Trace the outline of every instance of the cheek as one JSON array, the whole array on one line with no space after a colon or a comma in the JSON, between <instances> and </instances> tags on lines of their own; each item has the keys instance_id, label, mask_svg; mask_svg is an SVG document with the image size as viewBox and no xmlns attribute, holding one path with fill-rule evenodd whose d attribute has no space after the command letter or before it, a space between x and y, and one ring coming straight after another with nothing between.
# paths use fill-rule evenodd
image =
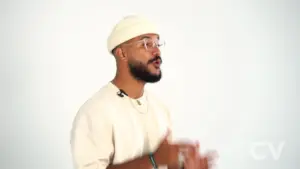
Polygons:
<instances>
[{"instance_id":1,"label":"cheek","mask_svg":"<svg viewBox=\"0 0 300 169\"><path fill-rule=\"evenodd\" d=\"M151 57L143 52L139 52L141 53L136 53L132 59L133 60L137 62L139 62L143 64L148 64L148 62L151 58Z\"/></svg>"},{"instance_id":2,"label":"cheek","mask_svg":"<svg viewBox=\"0 0 300 169\"><path fill-rule=\"evenodd\" d=\"M128 58L128 63L136 67L137 65L138 67L142 66L145 67L143 66L147 66L147 61L144 60L140 58L130 58L129 60Z\"/></svg>"}]
</instances>

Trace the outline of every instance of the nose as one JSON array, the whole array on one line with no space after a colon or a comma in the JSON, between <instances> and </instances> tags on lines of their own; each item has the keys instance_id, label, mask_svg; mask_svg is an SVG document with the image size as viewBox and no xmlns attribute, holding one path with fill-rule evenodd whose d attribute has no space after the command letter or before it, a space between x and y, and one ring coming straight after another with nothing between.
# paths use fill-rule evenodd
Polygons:
<instances>
[{"instance_id":1,"label":"nose","mask_svg":"<svg viewBox=\"0 0 300 169\"><path fill-rule=\"evenodd\" d=\"M159 57L161 53L159 48L158 47L154 47L152 51L152 56L156 56L159 55Z\"/></svg>"}]
</instances>

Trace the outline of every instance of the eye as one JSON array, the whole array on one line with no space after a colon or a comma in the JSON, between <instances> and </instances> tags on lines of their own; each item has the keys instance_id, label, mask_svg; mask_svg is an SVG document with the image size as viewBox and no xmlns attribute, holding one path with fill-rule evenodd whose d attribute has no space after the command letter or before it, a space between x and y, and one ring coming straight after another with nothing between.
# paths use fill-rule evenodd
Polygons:
<instances>
[{"instance_id":1,"label":"eye","mask_svg":"<svg viewBox=\"0 0 300 169\"><path fill-rule=\"evenodd\" d=\"M149 40L145 42L147 47L153 47L154 45L153 46L154 42L150 40Z\"/></svg>"}]
</instances>

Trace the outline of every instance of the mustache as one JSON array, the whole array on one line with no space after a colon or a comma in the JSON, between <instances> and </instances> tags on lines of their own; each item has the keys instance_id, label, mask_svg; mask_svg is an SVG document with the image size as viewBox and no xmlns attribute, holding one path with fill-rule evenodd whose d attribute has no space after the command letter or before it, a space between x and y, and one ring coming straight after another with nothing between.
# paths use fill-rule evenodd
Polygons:
<instances>
[{"instance_id":1,"label":"mustache","mask_svg":"<svg viewBox=\"0 0 300 169\"><path fill-rule=\"evenodd\" d=\"M158 60L160 60L161 64L162 62L162 60L160 56L158 55L157 54L154 58L149 60L148 63L149 64L150 64Z\"/></svg>"}]
</instances>

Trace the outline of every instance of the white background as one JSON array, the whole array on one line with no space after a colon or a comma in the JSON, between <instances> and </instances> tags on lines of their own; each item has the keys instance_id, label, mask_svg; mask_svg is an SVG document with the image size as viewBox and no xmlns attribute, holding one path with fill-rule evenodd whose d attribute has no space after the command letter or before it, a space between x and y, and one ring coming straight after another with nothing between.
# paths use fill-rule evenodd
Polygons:
<instances>
[{"instance_id":1,"label":"white background","mask_svg":"<svg viewBox=\"0 0 300 169\"><path fill-rule=\"evenodd\" d=\"M73 119L78 109L86 99L113 78L115 71L114 58L108 54L106 47L106 39L114 24L123 17L129 14L139 13L147 15L159 23L163 31L167 45L163 52L163 78L161 82L146 86L160 96L172 110L175 126L175 133L179 138L186 137L200 140L201 150L216 149L220 156L218 169L299 169L300 150L299 125L299 75L300 71L299 46L300 41L299 4L296 0L259 0L195 1L189 0L179 1L169 0L161 1L113 0L109 1L93 0L78 1L70 0L53 1L37 0L12 0L8 1L0 1L0 38L1 74L0 163L2 169L72 169L72 163L70 154L69 135ZM263 160L258 160L262 155L266 155ZM268 145L254 148L255 145ZM256 154L251 154L251 150L255 150Z\"/></svg>"}]
</instances>

